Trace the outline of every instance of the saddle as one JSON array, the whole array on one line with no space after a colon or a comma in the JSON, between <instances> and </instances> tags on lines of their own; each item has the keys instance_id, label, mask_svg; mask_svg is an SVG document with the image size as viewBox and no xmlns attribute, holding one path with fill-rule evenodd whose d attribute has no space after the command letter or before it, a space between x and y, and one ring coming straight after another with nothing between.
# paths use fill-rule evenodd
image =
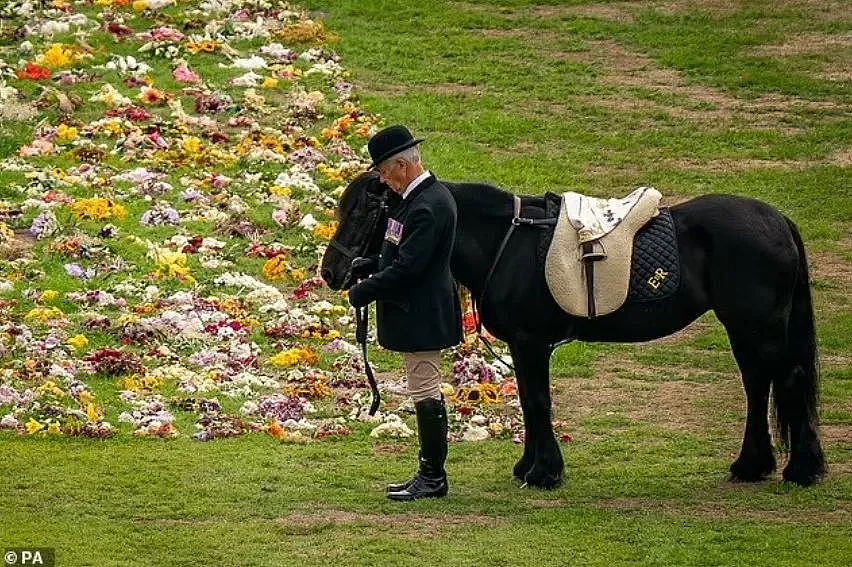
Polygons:
<instances>
[{"instance_id":1,"label":"saddle","mask_svg":"<svg viewBox=\"0 0 852 567\"><path fill-rule=\"evenodd\" d=\"M631 285L631 270L634 242L637 232L659 213L660 192L651 187L640 187L622 199L599 199L572 192L562 194L556 226L545 257L545 278L552 296L564 311L576 317L593 318L609 314L620 308L627 300Z\"/></svg>"}]
</instances>

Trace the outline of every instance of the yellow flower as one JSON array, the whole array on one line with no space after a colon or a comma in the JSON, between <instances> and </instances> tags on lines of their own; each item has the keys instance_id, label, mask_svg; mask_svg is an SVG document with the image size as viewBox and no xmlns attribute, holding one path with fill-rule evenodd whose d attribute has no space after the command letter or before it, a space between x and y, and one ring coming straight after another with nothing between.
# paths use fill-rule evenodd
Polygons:
<instances>
[{"instance_id":1,"label":"yellow flower","mask_svg":"<svg viewBox=\"0 0 852 567\"><path fill-rule=\"evenodd\" d=\"M63 68L71 65L73 58L73 51L59 43L55 43L48 51L38 57L37 58L37 62L49 68Z\"/></svg>"},{"instance_id":2,"label":"yellow flower","mask_svg":"<svg viewBox=\"0 0 852 567\"><path fill-rule=\"evenodd\" d=\"M440 387L441 392L444 397L449 399L454 397L455 393L454 387L449 383L443 382Z\"/></svg>"},{"instance_id":3,"label":"yellow flower","mask_svg":"<svg viewBox=\"0 0 852 567\"><path fill-rule=\"evenodd\" d=\"M25 316L25 321L36 321L44 323L50 320L64 318L65 314L59 309L55 307L45 308L47 307L36 307L27 313Z\"/></svg>"},{"instance_id":4,"label":"yellow flower","mask_svg":"<svg viewBox=\"0 0 852 567\"><path fill-rule=\"evenodd\" d=\"M71 142L77 139L78 135L78 131L77 128L68 126L65 124L60 124L57 130L57 138L62 142Z\"/></svg>"},{"instance_id":5,"label":"yellow flower","mask_svg":"<svg viewBox=\"0 0 852 567\"><path fill-rule=\"evenodd\" d=\"M111 200L97 197L88 199L80 199L71 205L71 212L79 219L85 219L98 221L113 218L122 218L126 217L127 213L126 209L121 205Z\"/></svg>"},{"instance_id":6,"label":"yellow flower","mask_svg":"<svg viewBox=\"0 0 852 567\"><path fill-rule=\"evenodd\" d=\"M279 82L278 79L272 78L273 77L269 77L265 78L261 86L265 89L273 89L277 87Z\"/></svg>"},{"instance_id":7,"label":"yellow flower","mask_svg":"<svg viewBox=\"0 0 852 567\"><path fill-rule=\"evenodd\" d=\"M282 352L273 356L269 359L270 364L279 367L290 367L298 364L313 365L318 361L318 355L309 349L299 348L294 348Z\"/></svg>"},{"instance_id":8,"label":"yellow flower","mask_svg":"<svg viewBox=\"0 0 852 567\"><path fill-rule=\"evenodd\" d=\"M48 394L53 396L57 398L61 398L65 396L65 392L61 389L52 381L47 381L38 388L37 391L42 394Z\"/></svg>"},{"instance_id":9,"label":"yellow flower","mask_svg":"<svg viewBox=\"0 0 852 567\"><path fill-rule=\"evenodd\" d=\"M281 279L289 268L289 265L283 255L277 255L267 261L262 268L262 272L265 277L270 280Z\"/></svg>"},{"instance_id":10,"label":"yellow flower","mask_svg":"<svg viewBox=\"0 0 852 567\"><path fill-rule=\"evenodd\" d=\"M182 144L181 145L184 152L190 155L197 155L201 153L203 149L202 142L198 137L192 136L188 136L182 140Z\"/></svg>"},{"instance_id":11,"label":"yellow flower","mask_svg":"<svg viewBox=\"0 0 852 567\"><path fill-rule=\"evenodd\" d=\"M298 282L302 282L307 279L307 273L302 269L298 268L291 271L290 276L294 281Z\"/></svg>"},{"instance_id":12,"label":"yellow flower","mask_svg":"<svg viewBox=\"0 0 852 567\"><path fill-rule=\"evenodd\" d=\"M84 349L88 345L89 341L84 335L79 334L67 340L67 343L77 351Z\"/></svg>"},{"instance_id":13,"label":"yellow flower","mask_svg":"<svg viewBox=\"0 0 852 567\"><path fill-rule=\"evenodd\" d=\"M33 418L29 418L31 419L26 423L26 427L28 434L33 435L38 432L44 429L44 425L39 422Z\"/></svg>"},{"instance_id":14,"label":"yellow flower","mask_svg":"<svg viewBox=\"0 0 852 567\"><path fill-rule=\"evenodd\" d=\"M48 425L47 429L47 433L50 434L54 435L59 434L61 433L60 424L57 422L53 421Z\"/></svg>"},{"instance_id":15,"label":"yellow flower","mask_svg":"<svg viewBox=\"0 0 852 567\"><path fill-rule=\"evenodd\" d=\"M0 221L0 242L5 242L15 237L14 231L7 226L4 222Z\"/></svg>"},{"instance_id":16,"label":"yellow flower","mask_svg":"<svg viewBox=\"0 0 852 567\"><path fill-rule=\"evenodd\" d=\"M48 302L56 300L60 294L58 291L49 289L42 292L41 297L41 301Z\"/></svg>"},{"instance_id":17,"label":"yellow flower","mask_svg":"<svg viewBox=\"0 0 852 567\"><path fill-rule=\"evenodd\" d=\"M97 423L100 419L100 414L97 408L94 403L90 403L86 405L85 412L88 420L92 423Z\"/></svg>"},{"instance_id":18,"label":"yellow flower","mask_svg":"<svg viewBox=\"0 0 852 567\"><path fill-rule=\"evenodd\" d=\"M289 187L277 186L272 186L269 190L272 195L278 197L290 197L292 192Z\"/></svg>"},{"instance_id":19,"label":"yellow flower","mask_svg":"<svg viewBox=\"0 0 852 567\"><path fill-rule=\"evenodd\" d=\"M314 235L326 241L330 241L334 235L337 229L337 222L332 222L328 224L317 224L313 231Z\"/></svg>"},{"instance_id":20,"label":"yellow flower","mask_svg":"<svg viewBox=\"0 0 852 567\"><path fill-rule=\"evenodd\" d=\"M134 11L138 12L142 12L149 8L149 4L147 0L135 0L132 5Z\"/></svg>"}]
</instances>

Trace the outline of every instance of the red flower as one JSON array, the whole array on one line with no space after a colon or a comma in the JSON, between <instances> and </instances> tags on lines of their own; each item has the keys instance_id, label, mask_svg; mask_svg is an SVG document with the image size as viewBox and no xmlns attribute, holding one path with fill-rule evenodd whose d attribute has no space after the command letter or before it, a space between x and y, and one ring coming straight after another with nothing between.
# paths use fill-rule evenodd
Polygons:
<instances>
[{"instance_id":1,"label":"red flower","mask_svg":"<svg viewBox=\"0 0 852 567\"><path fill-rule=\"evenodd\" d=\"M465 315L463 319L463 327L465 332L468 333L473 332L476 328L477 322L477 318L475 314L471 312Z\"/></svg>"},{"instance_id":2,"label":"red flower","mask_svg":"<svg viewBox=\"0 0 852 567\"><path fill-rule=\"evenodd\" d=\"M33 63L28 63L26 68L17 72L17 78L22 79L37 81L51 78L51 72L48 68L37 65Z\"/></svg>"},{"instance_id":3,"label":"red flower","mask_svg":"<svg viewBox=\"0 0 852 567\"><path fill-rule=\"evenodd\" d=\"M119 41L132 35L133 35L133 30L126 26L114 22L110 22L107 27L108 31Z\"/></svg>"}]
</instances>

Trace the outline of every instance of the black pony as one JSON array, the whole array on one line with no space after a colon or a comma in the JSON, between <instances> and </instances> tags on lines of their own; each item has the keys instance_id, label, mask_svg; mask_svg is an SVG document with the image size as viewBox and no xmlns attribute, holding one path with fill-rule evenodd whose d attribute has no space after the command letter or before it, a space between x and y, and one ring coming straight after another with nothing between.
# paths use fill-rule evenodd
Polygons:
<instances>
[{"instance_id":1,"label":"black pony","mask_svg":"<svg viewBox=\"0 0 852 567\"><path fill-rule=\"evenodd\" d=\"M453 276L479 299L481 321L492 334L508 344L513 358L526 431L525 452L514 468L514 477L530 486L551 488L563 481L563 459L552 429L549 361L554 345L570 340L617 342L647 341L679 331L711 308L725 327L741 374L747 398L748 413L741 453L730 467L732 480L753 482L766 478L776 467L768 423L770 387L773 393L777 431L790 456L782 478L801 485L812 485L827 472L818 430L818 372L813 312L805 252L799 232L790 220L763 202L734 196L705 196L671 207L681 261L681 283L677 292L668 298L646 303L627 303L616 312L592 320L569 316L558 306L548 290L539 252L540 230L521 226L514 232L488 284L487 297L481 297L489 270L513 216L513 195L489 185L446 183L457 203L458 223L452 261ZM350 278L353 257L377 253L384 233L386 210L398 198L371 172L354 179L342 196L338 213L340 226L322 261L322 276L332 289L342 289ZM543 197L523 197L524 217L544 217Z\"/></svg>"}]
</instances>

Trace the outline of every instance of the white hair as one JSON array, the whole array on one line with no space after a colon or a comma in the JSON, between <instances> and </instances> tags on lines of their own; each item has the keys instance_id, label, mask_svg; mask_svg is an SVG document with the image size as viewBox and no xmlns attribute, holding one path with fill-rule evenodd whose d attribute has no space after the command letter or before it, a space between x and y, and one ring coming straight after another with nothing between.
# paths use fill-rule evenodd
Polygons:
<instances>
[{"instance_id":1,"label":"white hair","mask_svg":"<svg viewBox=\"0 0 852 567\"><path fill-rule=\"evenodd\" d=\"M382 166L389 163L394 160L402 159L412 164L419 164L421 160L419 149L417 146L413 146L393 155L379 165Z\"/></svg>"}]
</instances>

